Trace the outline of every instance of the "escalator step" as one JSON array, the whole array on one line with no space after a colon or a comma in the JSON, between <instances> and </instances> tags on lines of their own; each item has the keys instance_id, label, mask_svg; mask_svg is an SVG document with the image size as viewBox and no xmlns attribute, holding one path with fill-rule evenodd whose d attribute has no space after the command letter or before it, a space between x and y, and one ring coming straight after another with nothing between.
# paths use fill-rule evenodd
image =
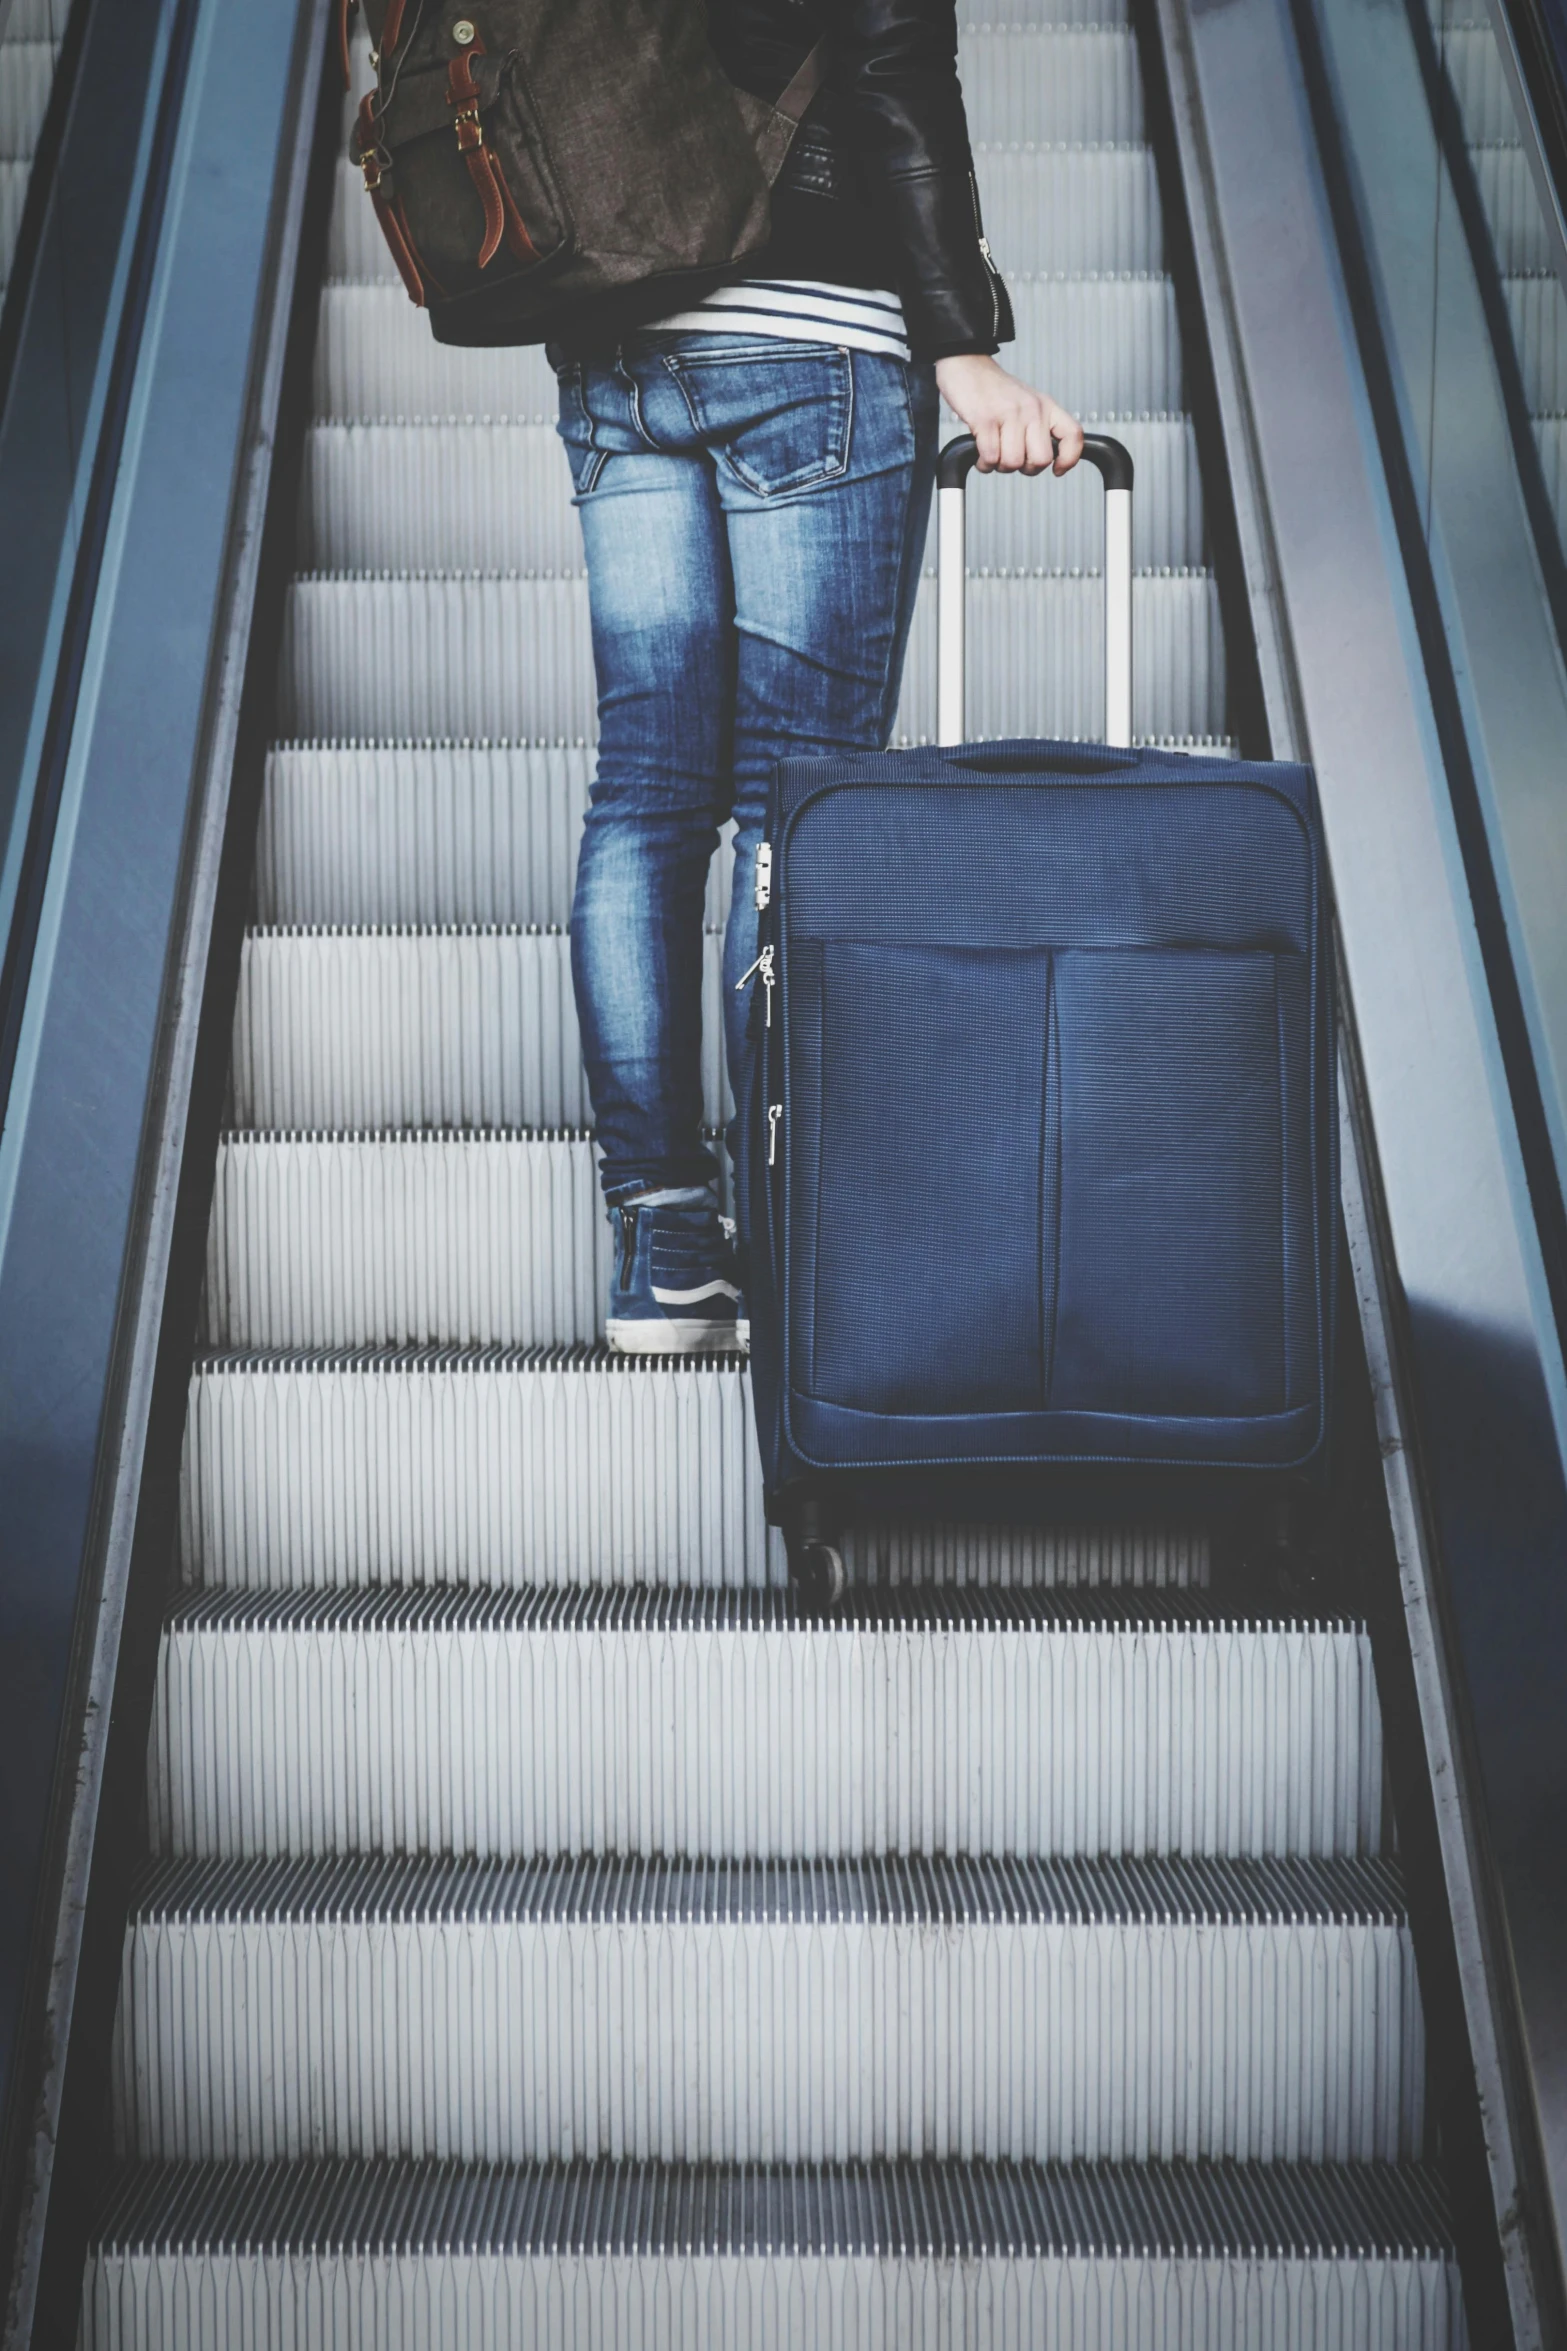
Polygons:
<instances>
[{"instance_id":1,"label":"escalator step","mask_svg":"<svg viewBox=\"0 0 1567 2351\"><path fill-rule=\"evenodd\" d=\"M1023 22L1024 12L1015 7L1008 11L1014 22L962 27L959 37L959 68L971 138L982 154L977 162L989 235L1004 266L1023 266L997 236L992 193L996 148L1010 146L1038 149L1133 143L1143 136L1143 107L1135 37L1127 25L1107 22L1090 29L1065 23ZM1107 20L1122 13L1112 6L1093 10ZM1049 11L1065 20L1068 9Z\"/></svg>"},{"instance_id":2,"label":"escalator step","mask_svg":"<svg viewBox=\"0 0 1567 2351\"><path fill-rule=\"evenodd\" d=\"M227 1137L220 1146L208 1250L204 1337L218 1347L343 1346L411 1343L548 1345L599 1340L613 1247L589 1137L420 1135L365 1138Z\"/></svg>"},{"instance_id":3,"label":"escalator step","mask_svg":"<svg viewBox=\"0 0 1567 2351\"><path fill-rule=\"evenodd\" d=\"M595 732L586 579L472 575L301 578L289 593L279 717L283 733L299 739L450 739L576 741ZM971 725L979 735L1018 734L1043 708L1061 735L1101 733L1103 588L1095 576L1044 575L1017 579L977 578L969 591ZM1217 594L1211 574L1141 573L1134 583L1134 695L1142 731L1156 735L1218 735L1224 728L1224 658ZM934 579L926 577L912 639L901 726L929 735L931 727L910 717L934 695Z\"/></svg>"},{"instance_id":4,"label":"escalator step","mask_svg":"<svg viewBox=\"0 0 1567 2351\"><path fill-rule=\"evenodd\" d=\"M294 745L274 750L269 759L257 849L257 913L263 925L486 924L564 926L569 918L579 836L594 759L586 748L445 745L388 747Z\"/></svg>"},{"instance_id":5,"label":"escalator step","mask_svg":"<svg viewBox=\"0 0 1567 2351\"><path fill-rule=\"evenodd\" d=\"M923 1859L763 1862L654 1861L596 1856L530 1865L391 1858L162 1864L132 1903L114 2071L117 2148L159 2159L270 2160L313 2154L505 2161L628 2154L674 2162L989 2158L1118 2161L1222 2156L1257 2161L1410 2159L1422 2146L1425 2048L1414 1962L1395 1872L1384 1861Z\"/></svg>"},{"instance_id":6,"label":"escalator step","mask_svg":"<svg viewBox=\"0 0 1567 2351\"><path fill-rule=\"evenodd\" d=\"M582 545L564 452L551 423L463 424L443 421L405 424L370 422L317 425L307 439L301 555L310 570L325 574L508 571L566 574L582 569ZM969 490L968 561L972 571L1100 572L1103 546L1102 498L1092 474L1023 491L1014 479L976 477ZM1141 570L1200 567L1204 560L1201 484L1190 419L1131 417L1085 419L1119 436L1131 450L1137 469L1133 556ZM383 495L388 479L400 485L395 501ZM934 569L934 540L927 542L926 569Z\"/></svg>"},{"instance_id":7,"label":"escalator step","mask_svg":"<svg viewBox=\"0 0 1567 2351\"><path fill-rule=\"evenodd\" d=\"M249 933L243 949L231 1071L232 1125L245 1130L336 1132L415 1128L582 1129L591 1118L565 934L504 926L410 927L405 929L265 928ZM715 1129L731 1114L722 1054L720 940L708 935L704 968L703 1069L707 1125Z\"/></svg>"},{"instance_id":8,"label":"escalator step","mask_svg":"<svg viewBox=\"0 0 1567 2351\"><path fill-rule=\"evenodd\" d=\"M397 284L331 284L324 289L316 357L315 408L319 420L484 418L553 422L558 404L556 383L539 349L457 350L433 343L426 323ZM1077 280L1020 279L1011 285L1019 340L1008 348L1008 365L1027 380L1071 387L1074 410L1096 413L1177 413L1183 407L1179 343L1173 289L1164 277L1124 278L1118 274Z\"/></svg>"},{"instance_id":9,"label":"escalator step","mask_svg":"<svg viewBox=\"0 0 1567 2351\"><path fill-rule=\"evenodd\" d=\"M1222 2342L1269 2351L1458 2351L1465 2334L1444 2194L1435 2174L1412 2166L1009 2165L976 2162L681 2169L629 2162L484 2168L456 2164L138 2165L116 2181L95 2237L84 2299L84 2351L155 2351L168 2341L320 2344L355 2351L392 2341L499 2351L615 2343L627 2351L867 2351L867 2346L1058 2346L1060 2351L1205 2351Z\"/></svg>"},{"instance_id":10,"label":"escalator step","mask_svg":"<svg viewBox=\"0 0 1567 2351\"><path fill-rule=\"evenodd\" d=\"M199 1857L444 1851L512 1859L554 1854L699 1852L724 1857L901 1853L1354 1855L1380 1846L1381 1735L1369 1641L1358 1628L1213 1624L1186 1601L1113 1593L1121 1619L1070 1594L907 1591L855 1600L844 1619L804 1619L782 1594L567 1590L500 1594L446 1591L215 1595L181 1605L162 1643L150 1762L149 1815L159 1853Z\"/></svg>"},{"instance_id":11,"label":"escalator step","mask_svg":"<svg viewBox=\"0 0 1567 2351\"><path fill-rule=\"evenodd\" d=\"M784 1578L782 1546L766 1537L747 1377L731 1363L638 1361L600 1351L430 1350L232 1356L199 1362L190 1393L181 1499L181 1555L186 1578L218 1586L286 1587L355 1584L758 1586ZM848 1538L850 1572L879 1583L1180 1586L1207 1580L1207 1542L1189 1529L1134 1524L1026 1529L955 1527L932 1522Z\"/></svg>"}]
</instances>

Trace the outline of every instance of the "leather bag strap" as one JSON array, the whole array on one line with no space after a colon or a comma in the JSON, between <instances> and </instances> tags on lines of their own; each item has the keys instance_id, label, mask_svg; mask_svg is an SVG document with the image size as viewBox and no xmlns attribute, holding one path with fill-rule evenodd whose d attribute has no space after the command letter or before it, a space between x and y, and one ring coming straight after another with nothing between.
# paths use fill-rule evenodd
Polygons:
<instances>
[{"instance_id":1,"label":"leather bag strap","mask_svg":"<svg viewBox=\"0 0 1567 2351\"><path fill-rule=\"evenodd\" d=\"M815 43L780 96L773 103L773 111L797 126L825 81L828 64L828 42L825 36Z\"/></svg>"}]
</instances>

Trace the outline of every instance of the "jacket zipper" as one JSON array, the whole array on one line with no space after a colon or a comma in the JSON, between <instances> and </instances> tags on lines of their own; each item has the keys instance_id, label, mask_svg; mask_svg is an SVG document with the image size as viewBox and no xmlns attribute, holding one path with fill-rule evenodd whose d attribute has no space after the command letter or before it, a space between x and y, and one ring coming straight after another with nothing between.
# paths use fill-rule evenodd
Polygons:
<instances>
[{"instance_id":1,"label":"jacket zipper","mask_svg":"<svg viewBox=\"0 0 1567 2351\"><path fill-rule=\"evenodd\" d=\"M971 168L969 175L975 230L979 248L985 265L992 303L994 338L1000 340L1001 308L998 288L999 272L983 229L976 175Z\"/></svg>"}]
</instances>

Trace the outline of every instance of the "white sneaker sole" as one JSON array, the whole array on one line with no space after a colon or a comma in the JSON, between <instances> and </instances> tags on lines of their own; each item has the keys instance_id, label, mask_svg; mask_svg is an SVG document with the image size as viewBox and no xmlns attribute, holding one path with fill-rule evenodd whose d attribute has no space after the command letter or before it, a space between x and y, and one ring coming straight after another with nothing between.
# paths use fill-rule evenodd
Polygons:
<instances>
[{"instance_id":1,"label":"white sneaker sole","mask_svg":"<svg viewBox=\"0 0 1567 2351\"><path fill-rule=\"evenodd\" d=\"M744 1320L716 1327L710 1320L668 1318L609 1319L606 1324L606 1340L612 1350L630 1354L749 1354L749 1322Z\"/></svg>"}]
</instances>

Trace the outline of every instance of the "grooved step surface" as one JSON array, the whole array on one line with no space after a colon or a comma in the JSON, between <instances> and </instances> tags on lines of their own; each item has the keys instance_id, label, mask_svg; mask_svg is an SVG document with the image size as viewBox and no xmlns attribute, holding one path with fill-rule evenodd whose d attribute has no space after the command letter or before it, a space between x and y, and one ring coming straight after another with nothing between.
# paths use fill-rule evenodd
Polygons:
<instances>
[{"instance_id":1,"label":"grooved step surface","mask_svg":"<svg viewBox=\"0 0 1567 2351\"><path fill-rule=\"evenodd\" d=\"M463 418L554 422L558 390L540 349L458 350L436 345L399 285L348 283L324 288L316 356L315 403L318 421ZM1175 413L1183 409L1179 343L1172 286L1166 278L1106 276L1073 280L1012 280L1018 339L1008 350L1007 365L1026 379L1072 389L1074 408L1081 413Z\"/></svg>"},{"instance_id":2,"label":"grooved step surface","mask_svg":"<svg viewBox=\"0 0 1567 2351\"><path fill-rule=\"evenodd\" d=\"M159 1851L205 1857L392 1851L500 1856L699 1853L736 1858L908 1853L1354 1855L1379 1844L1381 1741L1369 1642L1357 1629L1243 1627L1190 1621L1074 1622L1046 1598L953 1616L933 1594L939 1621L809 1622L748 1597L517 1595L334 1594L324 1605L256 1598L180 1611L162 1645L150 1765L150 1814Z\"/></svg>"},{"instance_id":3,"label":"grooved step surface","mask_svg":"<svg viewBox=\"0 0 1567 2351\"><path fill-rule=\"evenodd\" d=\"M317 573L508 572L574 575L584 566L581 535L570 501L570 473L552 423L438 423L338 423L313 427L307 441L302 554ZM974 476L969 487L968 561L971 570L1097 571L1103 563L1103 500L1097 476L1089 468L1062 481ZM1131 416L1087 419L1125 441L1135 460L1134 559L1143 570L1201 566L1204 556L1201 492L1194 437L1188 418ZM934 568L935 540L926 547L926 569Z\"/></svg>"},{"instance_id":4,"label":"grooved step surface","mask_svg":"<svg viewBox=\"0 0 1567 2351\"><path fill-rule=\"evenodd\" d=\"M1385 1863L924 1861L726 1865L593 1860L525 1868L393 1861L174 1866L156 1876L132 1909L115 2061L116 2147L145 2155L267 2160L311 2154L486 2160L633 2155L666 2161L870 2160L874 2158L1362 2160L1416 2155L1423 2131L1424 2042L1413 1955Z\"/></svg>"},{"instance_id":5,"label":"grooved step surface","mask_svg":"<svg viewBox=\"0 0 1567 2351\"><path fill-rule=\"evenodd\" d=\"M232 1124L251 1131L340 1131L428 1127L583 1128L591 1121L565 933L477 927L416 929L262 929L247 935L242 958L231 1073ZM732 1114L722 1054L720 939L709 934L705 948L703 1073L707 1124L716 1128Z\"/></svg>"},{"instance_id":6,"label":"grooved step surface","mask_svg":"<svg viewBox=\"0 0 1567 2351\"><path fill-rule=\"evenodd\" d=\"M453 1351L359 1356L238 1357L199 1364L191 1388L182 1478L180 1551L187 1580L220 1586L303 1587L349 1584L756 1586L783 1578L782 1546L767 1541L746 1374L731 1365L647 1363L586 1352L513 1356ZM847 1546L851 1571L879 1583L1179 1585L1206 1580L1206 1542L1179 1528L990 1529L924 1523L863 1532Z\"/></svg>"},{"instance_id":7,"label":"grooved step surface","mask_svg":"<svg viewBox=\"0 0 1567 2351\"><path fill-rule=\"evenodd\" d=\"M283 659L282 726L297 738L581 738L595 732L586 579L475 576L336 577L301 579L291 589ZM969 594L970 729L975 736L1025 735L1045 724L1059 738L1103 737L1103 587L1098 577L1049 575L1016 579L978 578ZM1215 735L1224 729L1224 659L1217 593L1210 573L1141 574L1134 583L1134 703L1142 732L1162 736ZM919 598L897 728L915 739L931 737L934 725L934 578L926 576ZM1017 496L1051 494L1037 483Z\"/></svg>"},{"instance_id":8,"label":"grooved step surface","mask_svg":"<svg viewBox=\"0 0 1567 2351\"><path fill-rule=\"evenodd\" d=\"M226 1347L377 1345L381 1343L567 1344L598 1341L614 1247L588 1137L417 1136L225 1138L219 1150L207 1265L205 1331L209 1342Z\"/></svg>"},{"instance_id":9,"label":"grooved step surface","mask_svg":"<svg viewBox=\"0 0 1567 2351\"><path fill-rule=\"evenodd\" d=\"M262 925L509 925L563 927L569 919L580 831L594 759L587 747L408 745L381 747L306 744L275 749L269 757L257 844L256 907Z\"/></svg>"},{"instance_id":10,"label":"grooved step surface","mask_svg":"<svg viewBox=\"0 0 1567 2351\"><path fill-rule=\"evenodd\" d=\"M235 2340L318 2344L358 2351L390 2341L474 2346L476 2351L572 2351L611 2340L629 2351L806 2351L948 2351L958 2343L1014 2351L1207 2351L1221 2342L1291 2351L1454 2351L1464 2340L1460 2293L1441 2188L1433 2174L1389 2167L1046 2166L976 2163L674 2170L635 2164L468 2168L455 2165L139 2166L124 2173L109 2198L84 2295L84 2351L157 2351L172 2338L196 2351L219 2351Z\"/></svg>"}]
</instances>

